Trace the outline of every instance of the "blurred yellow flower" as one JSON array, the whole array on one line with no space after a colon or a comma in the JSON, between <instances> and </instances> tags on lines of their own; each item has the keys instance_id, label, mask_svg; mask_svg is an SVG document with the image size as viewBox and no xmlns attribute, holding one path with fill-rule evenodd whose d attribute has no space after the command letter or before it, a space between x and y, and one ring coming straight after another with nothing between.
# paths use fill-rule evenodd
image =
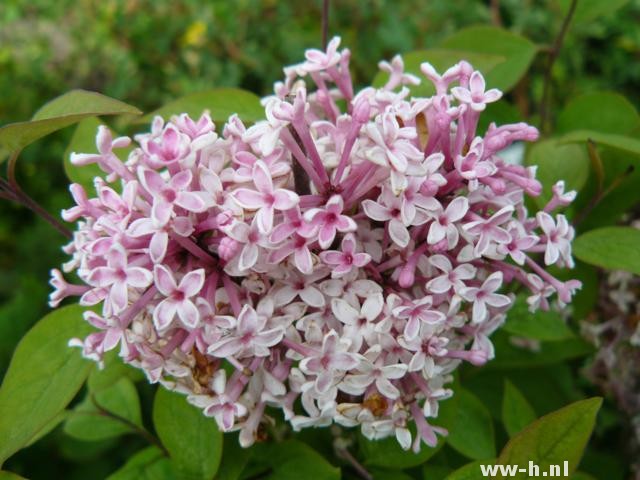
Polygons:
<instances>
[{"instance_id":1,"label":"blurred yellow flower","mask_svg":"<svg viewBox=\"0 0 640 480\"><path fill-rule=\"evenodd\" d=\"M205 43L207 30L207 25L203 21L199 20L190 24L179 41L183 47L200 47Z\"/></svg>"}]
</instances>

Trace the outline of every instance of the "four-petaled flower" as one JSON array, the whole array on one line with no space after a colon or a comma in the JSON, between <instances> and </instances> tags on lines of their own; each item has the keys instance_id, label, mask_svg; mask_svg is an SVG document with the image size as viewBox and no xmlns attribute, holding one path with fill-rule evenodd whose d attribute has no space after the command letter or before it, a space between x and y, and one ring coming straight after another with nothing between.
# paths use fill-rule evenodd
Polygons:
<instances>
[{"instance_id":1,"label":"four-petaled flower","mask_svg":"<svg viewBox=\"0 0 640 480\"><path fill-rule=\"evenodd\" d=\"M332 267L332 277L335 278L345 275L354 269L363 267L371 261L371 256L366 253L356 253L356 242L353 234L347 234L343 239L341 245L341 251L325 251L320 253L320 257L324 263Z\"/></svg>"},{"instance_id":2,"label":"four-petaled flower","mask_svg":"<svg viewBox=\"0 0 640 480\"><path fill-rule=\"evenodd\" d=\"M460 290L460 294L466 301L473 302L472 317L472 323L476 324L485 321L488 315L488 311L487 306L498 308L505 307L511 303L511 299L506 295L495 293L502 285L503 279L503 275L501 271L493 273L484 281L480 287L465 287Z\"/></svg>"},{"instance_id":3,"label":"four-petaled flower","mask_svg":"<svg viewBox=\"0 0 640 480\"><path fill-rule=\"evenodd\" d=\"M480 72L474 71L469 80L469 88L459 87L453 87L451 90L453 95L460 101L470 105L471 109L477 112L481 112L486 108L486 104L495 102L501 98L502 94L498 89L491 89L485 92L486 84L484 78Z\"/></svg>"},{"instance_id":4,"label":"four-petaled flower","mask_svg":"<svg viewBox=\"0 0 640 480\"><path fill-rule=\"evenodd\" d=\"M307 210L304 215L304 219L308 224L306 230L300 233L305 236L309 236L309 230L318 229L318 241L321 248L325 250L331 245L338 231L344 233L356 231L357 226L354 220L350 217L342 213L344 208L344 202L342 196L338 195L333 195L327 202L325 208L314 208Z\"/></svg>"},{"instance_id":5,"label":"four-petaled flower","mask_svg":"<svg viewBox=\"0 0 640 480\"><path fill-rule=\"evenodd\" d=\"M126 308L128 304L129 293L128 291L129 287L141 289L149 286L153 279L151 272L143 268L128 265L127 253L122 246L115 245L106 253L106 266L97 267L91 271L88 278L88 282L95 287L104 288L109 288L109 299L115 314Z\"/></svg>"},{"instance_id":6,"label":"four-petaled flower","mask_svg":"<svg viewBox=\"0 0 640 480\"><path fill-rule=\"evenodd\" d=\"M235 331L227 337L220 340L212 344L208 350L209 354L217 357L224 358L230 356L241 356L245 354L250 354L261 357L268 356L270 347L280 342L284 334L284 330L280 327L266 329L268 318L263 315L259 315L254 308L249 305L244 305L238 317Z\"/></svg>"},{"instance_id":7,"label":"four-petaled flower","mask_svg":"<svg viewBox=\"0 0 640 480\"><path fill-rule=\"evenodd\" d=\"M297 194L288 189L274 188L272 177L267 167L263 161L257 160L253 167L253 181L257 191L245 188L240 188L232 192L232 196L237 203L244 208L250 210L256 210L257 225L261 232L265 234L270 233L273 227L274 210L284 211L293 208L298 204L299 198Z\"/></svg>"},{"instance_id":8,"label":"four-petaled flower","mask_svg":"<svg viewBox=\"0 0 640 480\"><path fill-rule=\"evenodd\" d=\"M204 285L205 277L205 273L204 269L198 269L188 273L177 283L172 272L168 268L163 265L156 265L154 269L154 274L155 284L159 292L166 297L156 307L153 313L153 319L156 327L159 331L166 329L170 325L176 314L184 326L190 329L196 328L198 324L200 316L197 308L191 298L198 294Z\"/></svg>"}]
</instances>

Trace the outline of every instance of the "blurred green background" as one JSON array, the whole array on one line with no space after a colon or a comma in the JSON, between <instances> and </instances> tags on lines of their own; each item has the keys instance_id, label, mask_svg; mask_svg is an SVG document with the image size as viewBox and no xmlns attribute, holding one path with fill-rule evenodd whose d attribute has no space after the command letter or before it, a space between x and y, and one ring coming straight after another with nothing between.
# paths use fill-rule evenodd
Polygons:
<instances>
[{"instance_id":1,"label":"blurred green background","mask_svg":"<svg viewBox=\"0 0 640 480\"><path fill-rule=\"evenodd\" d=\"M44 102L75 87L101 92L149 111L176 97L213 87L237 86L265 95L282 75L282 66L300 61L305 48L320 46L321 0L303 2L268 0L207 1L195 0L0 0L0 124L28 119ZM346 0L333 2L330 18L330 35L338 34L353 53L353 73L357 84L364 85L374 77L379 59L390 59L395 53L430 47L459 28L475 24L497 24L525 36L542 47L529 74L507 97L519 111L519 117L535 124L547 51L560 27L566 0L440 0L418 1L382 0ZM640 0L607 2L595 0L603 5L602 15L574 24L553 72L553 105L561 105L576 94L603 89L619 91L639 107L640 54ZM4 202L0 206L0 378L16 344L29 327L47 311L48 270L65 260L60 250L63 240L53 229L26 210ZM24 189L54 214L70 204L61 160L72 129L67 129L26 149L19 164L18 177ZM83 449L80 454L91 460L91 477L79 466L66 470L65 478L100 478L139 445L135 445L110 451L119 458L92 458L110 446L106 445L93 452ZM67 439L58 462L79 461L72 440ZM41 476L47 479L47 465L42 466Z\"/></svg>"}]
</instances>

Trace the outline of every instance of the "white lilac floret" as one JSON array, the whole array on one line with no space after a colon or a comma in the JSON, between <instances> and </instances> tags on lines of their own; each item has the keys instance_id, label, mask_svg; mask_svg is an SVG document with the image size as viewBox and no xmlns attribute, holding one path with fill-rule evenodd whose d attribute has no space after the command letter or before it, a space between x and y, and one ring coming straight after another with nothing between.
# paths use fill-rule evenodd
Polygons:
<instances>
[{"instance_id":1,"label":"white lilac floret","mask_svg":"<svg viewBox=\"0 0 640 480\"><path fill-rule=\"evenodd\" d=\"M90 197L79 184L70 187L77 205L63 212L66 221L78 221L74 239L64 250L71 256L63 271L76 273L83 285L69 285L58 270L53 271L51 303L54 307L67 296L80 296L81 305L100 307L100 315L88 310L86 320L99 330L83 340L74 340L88 357L100 362L107 351L118 348L122 360L144 370L150 381L183 393L226 431L239 429L242 446L252 445L262 424L279 408L294 429L329 425L360 426L366 438L396 437L403 448L433 446L446 431L437 425L438 404L453 394L447 386L462 360L480 366L495 356L489 335L501 325L515 296L504 293L507 285L530 289L530 309L547 308L552 297L567 304L580 282L557 280L542 265L572 266L571 243L574 232L564 216L553 212L575 197L559 183L544 211L528 214L524 199L542 193L533 168L505 163L498 154L513 142L536 140L537 130L523 123L488 128L483 137L477 130L479 114L502 93L485 87L484 77L463 61L441 75L427 62L420 68L437 89L430 98L411 98L409 87L420 80L405 72L400 56L379 65L391 75L383 88L368 87L355 94L348 68L350 51L338 51L339 39L333 39L326 52L308 50L305 62L285 69L286 78L264 102L266 119L248 127L233 115L219 134L206 112L196 121L186 115L153 121L151 132L135 136L135 148L123 163L116 155L131 139L112 139L109 129L101 127L97 135L98 154L73 154L74 164L97 163L107 175L95 181L97 197Z\"/></svg>"}]
</instances>

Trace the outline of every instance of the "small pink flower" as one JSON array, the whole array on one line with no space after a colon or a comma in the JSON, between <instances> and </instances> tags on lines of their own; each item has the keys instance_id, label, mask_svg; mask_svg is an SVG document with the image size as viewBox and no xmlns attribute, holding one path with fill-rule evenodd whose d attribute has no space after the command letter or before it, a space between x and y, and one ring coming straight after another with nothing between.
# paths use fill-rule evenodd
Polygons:
<instances>
[{"instance_id":1,"label":"small pink flower","mask_svg":"<svg viewBox=\"0 0 640 480\"><path fill-rule=\"evenodd\" d=\"M156 265L154 269L155 284L159 292L167 297L159 303L155 309L153 315L154 323L158 331L162 331L168 327L176 315L176 314L184 326L191 329L195 328L198 324L200 317L198 310L191 298L198 294L202 288L205 280L205 274L204 269L197 269L186 274L181 280L178 285L171 271L166 267L162 265Z\"/></svg>"},{"instance_id":2,"label":"small pink flower","mask_svg":"<svg viewBox=\"0 0 640 480\"><path fill-rule=\"evenodd\" d=\"M426 288L432 292L438 294L443 294L448 292L452 289L457 293L467 285L463 282L474 278L476 274L476 269L473 265L465 263L459 264L454 269L450 260L445 255L434 255L429 258L429 262L434 266L443 272L443 274L433 278L426 284Z\"/></svg>"},{"instance_id":3,"label":"small pink flower","mask_svg":"<svg viewBox=\"0 0 640 480\"><path fill-rule=\"evenodd\" d=\"M159 173L153 170L140 168L138 174L142 184L145 188L153 197L153 203L151 216L159 225L165 225L169 220L174 212L174 207L179 207L191 212L202 212L207 208L207 204L200 193L189 191L192 180L192 174L190 170L184 170L171 177L169 181L165 181Z\"/></svg>"},{"instance_id":4,"label":"small pink flower","mask_svg":"<svg viewBox=\"0 0 640 480\"><path fill-rule=\"evenodd\" d=\"M433 298L430 296L426 296L420 299L408 302L403 302L403 304L393 309L393 316L407 321L404 330L404 336L409 340L414 339L418 334L422 323L433 325L443 322L446 318L443 313L432 308Z\"/></svg>"},{"instance_id":5,"label":"small pink flower","mask_svg":"<svg viewBox=\"0 0 640 480\"><path fill-rule=\"evenodd\" d=\"M399 397L400 393L398 389L391 381L403 378L407 370L407 366L400 363L384 365L379 365L377 359L383 357L380 345L376 345L365 352L360 358L359 364L356 368L356 373L347 375L339 385L339 389L347 393L354 395L362 395L371 384L375 384L376 389L383 395L390 399L395 399Z\"/></svg>"},{"instance_id":6,"label":"small pink flower","mask_svg":"<svg viewBox=\"0 0 640 480\"><path fill-rule=\"evenodd\" d=\"M353 234L347 234L343 239L341 245L341 251L325 251L320 253L320 258L328 265L332 266L332 277L335 278L342 276L350 272L354 267L359 268L363 267L371 261L371 256L366 253L356 253L356 242Z\"/></svg>"},{"instance_id":7,"label":"small pink flower","mask_svg":"<svg viewBox=\"0 0 640 480\"><path fill-rule=\"evenodd\" d=\"M324 337L321 351L316 354L304 358L300 363L300 368L304 373L316 375L315 383L315 387L318 392L327 392L332 385L334 377L337 373L346 371L352 369L359 363L353 354L348 352L349 344L348 342L341 341L335 330L332 330Z\"/></svg>"},{"instance_id":8,"label":"small pink flower","mask_svg":"<svg viewBox=\"0 0 640 480\"><path fill-rule=\"evenodd\" d=\"M458 227L454 224L465 216L469 208L468 200L464 197L455 197L447 206L444 210L438 204L438 208L427 213L434 219L430 226L427 239L428 243L433 245L446 238L448 249L452 249L457 245L459 237Z\"/></svg>"},{"instance_id":9,"label":"small pink flower","mask_svg":"<svg viewBox=\"0 0 640 480\"><path fill-rule=\"evenodd\" d=\"M247 354L258 356L268 356L270 347L280 342L284 334L284 330L279 327L269 329L265 329L267 324L267 317L258 314L254 308L249 305L244 305L238 317L236 329L233 334L214 343L208 348L208 353L217 357L223 358L234 355L241 356Z\"/></svg>"},{"instance_id":10,"label":"small pink flower","mask_svg":"<svg viewBox=\"0 0 640 480\"><path fill-rule=\"evenodd\" d=\"M573 267L573 261L571 255L571 242L574 236L574 231L567 221L565 216L560 214L556 216L555 223L551 216L545 212L538 212L536 218L540 227L545 232L546 247L544 260L547 265L555 264L561 258L570 268Z\"/></svg>"},{"instance_id":11,"label":"small pink flower","mask_svg":"<svg viewBox=\"0 0 640 480\"><path fill-rule=\"evenodd\" d=\"M470 222L464 225L463 228L467 233L479 237L475 247L474 252L477 256L481 256L487 252L492 242L499 244L508 244L511 240L511 236L505 229L500 226L512 218L514 207L511 205L506 205L487 219L478 220Z\"/></svg>"},{"instance_id":12,"label":"small pink flower","mask_svg":"<svg viewBox=\"0 0 640 480\"><path fill-rule=\"evenodd\" d=\"M318 229L318 241L320 246L323 250L328 249L335 237L337 231L344 233L356 231L357 227L355 221L350 217L343 214L344 202L340 195L333 195L327 202L325 208L314 208L307 210L304 215L304 219L309 225L309 229ZM307 236L304 232L300 234Z\"/></svg>"},{"instance_id":13,"label":"small pink flower","mask_svg":"<svg viewBox=\"0 0 640 480\"><path fill-rule=\"evenodd\" d=\"M498 271L491 274L483 283L481 287L465 287L461 289L460 294L466 301L473 302L472 317L472 323L476 324L485 321L488 316L487 306L499 308L505 307L511 303L511 299L506 295L495 293L502 286L503 278L502 271Z\"/></svg>"},{"instance_id":14,"label":"small pink flower","mask_svg":"<svg viewBox=\"0 0 640 480\"><path fill-rule=\"evenodd\" d=\"M237 203L244 208L250 210L256 210L257 223L258 227L262 233L267 234L272 231L273 225L274 210L288 210L295 207L299 201L298 195L290 190L284 189L274 189L273 183L270 172L263 161L259 160L254 164L253 171L253 181L257 191L244 188L240 188L232 192L232 196Z\"/></svg>"},{"instance_id":15,"label":"small pink flower","mask_svg":"<svg viewBox=\"0 0 640 480\"><path fill-rule=\"evenodd\" d=\"M106 255L106 260L107 266L98 267L92 270L88 278L89 283L96 287L105 288L109 288L109 299L116 313L123 310L128 304L128 290L129 286L136 288L145 288L152 282L153 277L150 271L140 267L132 267L128 265L127 255L125 249L119 245L114 245Z\"/></svg>"},{"instance_id":16,"label":"small pink flower","mask_svg":"<svg viewBox=\"0 0 640 480\"><path fill-rule=\"evenodd\" d=\"M469 105L474 111L479 112L483 111L488 103L492 103L498 100L502 97L502 93L497 89L491 89L485 92L486 84L484 78L480 72L474 71L471 76L469 82L469 88L459 87L453 87L451 90L452 94L460 101Z\"/></svg>"}]
</instances>

